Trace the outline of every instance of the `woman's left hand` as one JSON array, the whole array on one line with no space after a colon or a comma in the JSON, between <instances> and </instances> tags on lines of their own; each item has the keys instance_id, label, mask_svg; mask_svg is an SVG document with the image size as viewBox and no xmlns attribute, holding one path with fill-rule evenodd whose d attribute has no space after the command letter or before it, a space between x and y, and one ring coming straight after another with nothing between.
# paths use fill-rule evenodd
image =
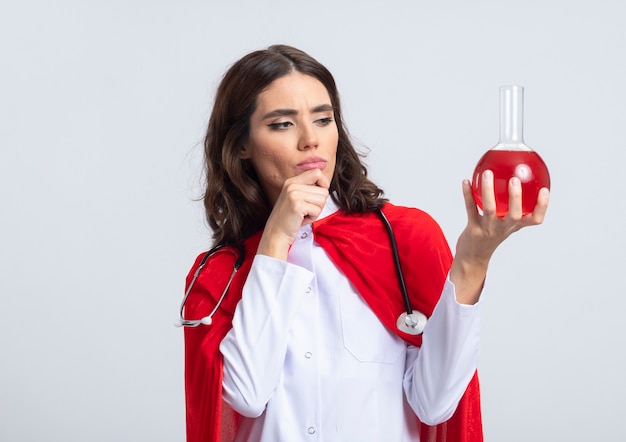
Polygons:
<instances>
[{"instance_id":1,"label":"woman's left hand","mask_svg":"<svg viewBox=\"0 0 626 442\"><path fill-rule=\"evenodd\" d=\"M518 178L511 178L508 188L509 194L509 212L501 218L496 215L496 204L493 175L492 171L484 171L482 178L482 215L478 210L472 194L471 185L468 179L463 181L463 191L468 219L467 225L457 240L455 257L450 272L450 279L455 285L458 302L468 304L477 302L483 285L490 259L499 245L513 233L524 227L542 224L547 210L549 199L549 192L548 188L542 188L539 192L536 206L531 214L522 215L522 191L521 184Z\"/></svg>"}]
</instances>

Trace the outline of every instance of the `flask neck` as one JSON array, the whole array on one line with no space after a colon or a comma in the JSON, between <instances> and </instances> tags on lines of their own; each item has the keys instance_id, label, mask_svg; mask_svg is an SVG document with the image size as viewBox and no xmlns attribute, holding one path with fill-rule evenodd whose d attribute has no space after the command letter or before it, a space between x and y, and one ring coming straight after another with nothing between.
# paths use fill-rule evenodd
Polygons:
<instances>
[{"instance_id":1,"label":"flask neck","mask_svg":"<svg viewBox=\"0 0 626 442\"><path fill-rule=\"evenodd\" d=\"M523 136L523 86L502 86L500 89L500 137L499 144L504 145L524 145Z\"/></svg>"}]
</instances>

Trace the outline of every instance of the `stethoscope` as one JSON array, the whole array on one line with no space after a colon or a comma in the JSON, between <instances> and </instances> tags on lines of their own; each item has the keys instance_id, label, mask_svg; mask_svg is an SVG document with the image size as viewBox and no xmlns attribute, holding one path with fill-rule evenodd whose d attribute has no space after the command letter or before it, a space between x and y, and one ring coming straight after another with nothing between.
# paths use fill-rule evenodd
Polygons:
<instances>
[{"instance_id":1,"label":"stethoscope","mask_svg":"<svg viewBox=\"0 0 626 442\"><path fill-rule=\"evenodd\" d=\"M201 324L206 325L211 325L213 317L226 296L235 275L243 263L245 256L245 250L242 245L236 249L232 247L220 244L205 253L185 293L180 307L179 318L175 324L178 327L196 327ZM185 303L200 273L206 264L209 258L221 250L230 250L236 257L231 274L224 289L212 311L206 316L200 319L192 320L184 318L184 309ZM422 333L425 327L427 320L426 315L419 311L412 309L406 287L399 256L396 239L390 223L382 211L377 208L377 212L386 228L390 241L397 275L404 302L405 310L397 319L396 325L399 330L410 335L418 335Z\"/></svg>"},{"instance_id":2,"label":"stethoscope","mask_svg":"<svg viewBox=\"0 0 626 442\"><path fill-rule=\"evenodd\" d=\"M179 318L174 325L178 327L196 327L202 324L207 325L211 325L213 316L219 308L227 293L235 275L243 263L245 258L245 250L243 246L238 247L235 262L230 276L224 289L212 311L206 316L197 320L184 319L184 307L187 299L200 273L206 264L209 258L221 250L226 251L230 251L235 255L235 249L224 244L219 244L205 253L185 293L180 307Z\"/></svg>"}]
</instances>

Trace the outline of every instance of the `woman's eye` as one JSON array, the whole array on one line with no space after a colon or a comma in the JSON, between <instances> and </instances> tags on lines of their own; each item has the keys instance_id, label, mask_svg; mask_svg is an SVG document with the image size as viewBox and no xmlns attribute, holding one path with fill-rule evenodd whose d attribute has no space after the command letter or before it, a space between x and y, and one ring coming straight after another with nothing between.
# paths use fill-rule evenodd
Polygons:
<instances>
[{"instance_id":1,"label":"woman's eye","mask_svg":"<svg viewBox=\"0 0 626 442\"><path fill-rule=\"evenodd\" d=\"M277 130L281 130L286 129L292 126L293 125L290 121L286 121L284 122L280 122L270 123L268 126L272 129Z\"/></svg>"},{"instance_id":2,"label":"woman's eye","mask_svg":"<svg viewBox=\"0 0 626 442\"><path fill-rule=\"evenodd\" d=\"M331 123L334 120L330 117L325 117L327 118L318 119L317 121L319 125L324 126L325 126Z\"/></svg>"}]
</instances>

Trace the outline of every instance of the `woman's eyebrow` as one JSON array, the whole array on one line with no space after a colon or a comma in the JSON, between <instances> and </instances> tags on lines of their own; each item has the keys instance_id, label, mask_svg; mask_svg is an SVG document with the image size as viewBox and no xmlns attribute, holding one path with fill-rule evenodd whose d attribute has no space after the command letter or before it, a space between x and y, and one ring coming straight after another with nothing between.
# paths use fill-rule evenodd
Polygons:
<instances>
[{"instance_id":1,"label":"woman's eyebrow","mask_svg":"<svg viewBox=\"0 0 626 442\"><path fill-rule=\"evenodd\" d=\"M263 120L282 116L290 116L297 115L298 111L294 109L278 109L271 111L263 116L262 118Z\"/></svg>"},{"instance_id":2,"label":"woman's eyebrow","mask_svg":"<svg viewBox=\"0 0 626 442\"><path fill-rule=\"evenodd\" d=\"M324 104L317 106L312 109L312 113L327 112L334 112L332 105L328 104Z\"/></svg>"},{"instance_id":3,"label":"woman's eyebrow","mask_svg":"<svg viewBox=\"0 0 626 442\"><path fill-rule=\"evenodd\" d=\"M294 109L276 109L269 112L262 117L263 120L273 118L284 116L290 116L297 115L298 111ZM311 109L311 113L329 112L333 112L334 111L333 107L329 104L321 104Z\"/></svg>"}]
</instances>

